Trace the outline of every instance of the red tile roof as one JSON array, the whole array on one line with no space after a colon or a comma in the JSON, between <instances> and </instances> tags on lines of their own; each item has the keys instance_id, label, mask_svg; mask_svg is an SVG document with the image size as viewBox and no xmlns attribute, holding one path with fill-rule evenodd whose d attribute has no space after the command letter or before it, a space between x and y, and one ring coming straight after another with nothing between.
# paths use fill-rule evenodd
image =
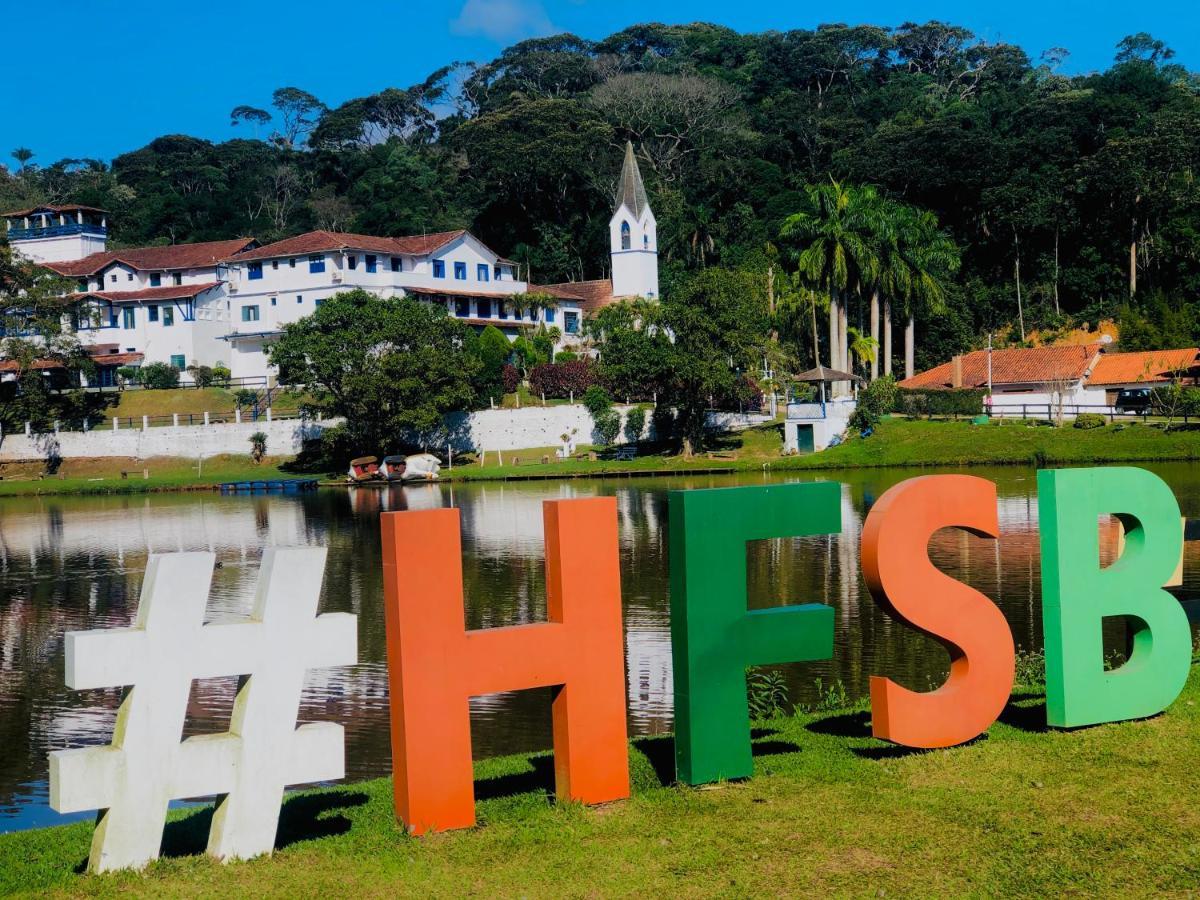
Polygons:
<instances>
[{"instance_id":1,"label":"red tile roof","mask_svg":"<svg viewBox=\"0 0 1200 900\"><path fill-rule=\"evenodd\" d=\"M547 293L565 299L578 301L584 313L590 315L619 299L613 295L611 279L600 279L587 281L560 283L545 285L536 285L530 284L528 289L532 293Z\"/></svg>"},{"instance_id":2,"label":"red tile roof","mask_svg":"<svg viewBox=\"0 0 1200 900\"><path fill-rule=\"evenodd\" d=\"M97 297L112 302L146 302L193 298L206 291L220 286L221 282L208 282L197 284L151 288L131 291L98 291L82 292L70 295L69 299L81 299L87 297Z\"/></svg>"},{"instance_id":3,"label":"red tile roof","mask_svg":"<svg viewBox=\"0 0 1200 900\"><path fill-rule=\"evenodd\" d=\"M1182 349L1102 354L1088 379L1088 384L1097 386L1133 383L1160 383L1172 381L1175 376L1186 372L1196 366L1200 352L1196 347Z\"/></svg>"},{"instance_id":4,"label":"red tile roof","mask_svg":"<svg viewBox=\"0 0 1200 900\"><path fill-rule=\"evenodd\" d=\"M1041 384L1061 378L1080 379L1088 372L1099 352L1099 345L1085 345L994 350L990 352L992 384ZM961 356L962 387L987 387L989 350L978 350ZM905 388L950 388L954 381L954 363L951 361L899 382L898 386Z\"/></svg>"},{"instance_id":5,"label":"red tile roof","mask_svg":"<svg viewBox=\"0 0 1200 900\"><path fill-rule=\"evenodd\" d=\"M67 277L76 277L93 275L115 262L120 262L137 271L171 270L209 267L255 243L252 238L239 238L231 240L158 246L109 251L92 254L79 260L47 263L42 264L47 268Z\"/></svg>"},{"instance_id":6,"label":"red tile roof","mask_svg":"<svg viewBox=\"0 0 1200 900\"><path fill-rule=\"evenodd\" d=\"M383 237L318 230L282 240L260 247L230 255L230 260L236 262L295 256L334 250L357 250L391 254L425 255L466 234L465 230L458 230L417 236L395 237Z\"/></svg>"},{"instance_id":7,"label":"red tile roof","mask_svg":"<svg viewBox=\"0 0 1200 900\"><path fill-rule=\"evenodd\" d=\"M114 351L120 346L116 344L102 344L86 348L89 355L96 364L108 366L119 366L142 362L144 358L144 353L119 353ZM58 360L46 359L35 359L31 365L33 370L45 370L61 368L62 364ZM18 361L10 359L0 360L0 372L16 372L21 369Z\"/></svg>"}]
</instances>

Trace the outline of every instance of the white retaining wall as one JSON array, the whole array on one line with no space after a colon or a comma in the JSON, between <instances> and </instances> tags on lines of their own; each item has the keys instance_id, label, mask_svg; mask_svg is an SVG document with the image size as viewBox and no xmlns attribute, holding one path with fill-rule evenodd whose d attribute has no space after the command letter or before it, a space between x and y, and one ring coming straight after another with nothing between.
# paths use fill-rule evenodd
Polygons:
<instances>
[{"instance_id":1,"label":"white retaining wall","mask_svg":"<svg viewBox=\"0 0 1200 900\"><path fill-rule=\"evenodd\" d=\"M313 439L340 420L306 421L295 419L267 422L262 419L254 423L232 423L143 429L100 427L87 432L64 432L26 437L23 433L0 437L0 461L45 459L56 440L58 455L64 458L95 457L119 457L144 458L162 456L197 458L250 452L250 436L260 430L267 434L267 452L272 455L298 453L304 441ZM561 435L573 431L576 444L595 444L593 420L584 406L577 404L517 409L493 409L451 414L445 418L450 434L448 442L456 451L483 450L489 451L561 446ZM710 413L709 426L724 431L743 429L770 419L760 414ZM647 410L642 439L653 438L651 410ZM622 428L617 443L625 442L625 421L629 406L616 406L622 417ZM445 443L439 440L437 449L443 449ZM364 452L374 452L374 448L364 448Z\"/></svg>"}]
</instances>

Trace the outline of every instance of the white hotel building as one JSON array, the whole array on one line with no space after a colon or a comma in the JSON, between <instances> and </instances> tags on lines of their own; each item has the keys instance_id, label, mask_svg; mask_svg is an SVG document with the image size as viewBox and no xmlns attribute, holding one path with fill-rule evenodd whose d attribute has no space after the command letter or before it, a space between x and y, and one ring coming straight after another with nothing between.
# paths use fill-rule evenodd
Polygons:
<instances>
[{"instance_id":1,"label":"white hotel building","mask_svg":"<svg viewBox=\"0 0 1200 900\"><path fill-rule=\"evenodd\" d=\"M386 299L410 295L445 307L450 315L478 328L494 325L511 337L542 326L559 328L562 347L577 344L584 318L616 299L633 296L658 297L656 225L632 150L628 144L610 228L612 279L536 286L519 279L517 266L464 230L408 237L380 237L318 230L262 246L252 238L107 251L108 220L105 211L82 206L43 206L0 214L7 222L7 239L16 252L77 283L71 323L96 358L99 384L112 384L117 367L162 361L183 371L190 365L225 365L235 378L274 378L266 350L286 325L312 313L327 297L359 287ZM555 302L547 308L523 309L514 294L548 294Z\"/></svg>"}]
</instances>

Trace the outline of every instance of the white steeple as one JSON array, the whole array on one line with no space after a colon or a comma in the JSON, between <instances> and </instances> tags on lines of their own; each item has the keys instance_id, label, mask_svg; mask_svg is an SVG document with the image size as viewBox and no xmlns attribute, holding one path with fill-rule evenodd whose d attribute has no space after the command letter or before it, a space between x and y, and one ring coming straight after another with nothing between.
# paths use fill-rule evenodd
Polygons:
<instances>
[{"instance_id":1,"label":"white steeple","mask_svg":"<svg viewBox=\"0 0 1200 900\"><path fill-rule=\"evenodd\" d=\"M656 221L650 206L634 153L632 142L627 142L623 166L615 198L615 210L610 222L610 240L612 267L612 290L614 296L638 296L658 298L658 263Z\"/></svg>"}]
</instances>

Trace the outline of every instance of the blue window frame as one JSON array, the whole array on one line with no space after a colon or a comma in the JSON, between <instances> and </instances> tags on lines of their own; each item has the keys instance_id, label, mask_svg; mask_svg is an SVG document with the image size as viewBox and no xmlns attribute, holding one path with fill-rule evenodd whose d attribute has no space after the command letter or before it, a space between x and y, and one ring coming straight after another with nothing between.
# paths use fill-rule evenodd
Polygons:
<instances>
[{"instance_id":1,"label":"blue window frame","mask_svg":"<svg viewBox=\"0 0 1200 900\"><path fill-rule=\"evenodd\" d=\"M161 307L162 315L162 325L165 327L173 326L174 322L174 308L168 305L164 305Z\"/></svg>"},{"instance_id":2,"label":"blue window frame","mask_svg":"<svg viewBox=\"0 0 1200 900\"><path fill-rule=\"evenodd\" d=\"M241 320L244 322L252 322L259 321L260 317L259 312L259 307L256 305L247 305L242 307L241 314Z\"/></svg>"},{"instance_id":3,"label":"blue window frame","mask_svg":"<svg viewBox=\"0 0 1200 900\"><path fill-rule=\"evenodd\" d=\"M270 301L270 305L272 306L276 306L277 304L277 299L276 297L272 297Z\"/></svg>"},{"instance_id":4,"label":"blue window frame","mask_svg":"<svg viewBox=\"0 0 1200 900\"><path fill-rule=\"evenodd\" d=\"M296 299L297 304L302 304L303 302L303 295L298 295L297 294Z\"/></svg>"},{"instance_id":5,"label":"blue window frame","mask_svg":"<svg viewBox=\"0 0 1200 900\"><path fill-rule=\"evenodd\" d=\"M470 316L470 301L459 297L454 302L456 317L465 318Z\"/></svg>"},{"instance_id":6,"label":"blue window frame","mask_svg":"<svg viewBox=\"0 0 1200 900\"><path fill-rule=\"evenodd\" d=\"M489 266L485 263L477 264L477 280L484 282L489 282Z\"/></svg>"},{"instance_id":7,"label":"blue window frame","mask_svg":"<svg viewBox=\"0 0 1200 900\"><path fill-rule=\"evenodd\" d=\"M348 268L351 270L355 270L357 267L357 255L349 255L347 259L348 261Z\"/></svg>"},{"instance_id":8,"label":"blue window frame","mask_svg":"<svg viewBox=\"0 0 1200 900\"><path fill-rule=\"evenodd\" d=\"M377 257L374 255L365 255L365 265L367 273L377 273Z\"/></svg>"},{"instance_id":9,"label":"blue window frame","mask_svg":"<svg viewBox=\"0 0 1200 900\"><path fill-rule=\"evenodd\" d=\"M149 282L151 287L161 287L161 273L151 273L149 277Z\"/></svg>"},{"instance_id":10,"label":"blue window frame","mask_svg":"<svg viewBox=\"0 0 1200 900\"><path fill-rule=\"evenodd\" d=\"M627 221L623 221L620 228L620 232L621 250L627 250L631 249L631 232L629 224Z\"/></svg>"},{"instance_id":11,"label":"blue window frame","mask_svg":"<svg viewBox=\"0 0 1200 900\"><path fill-rule=\"evenodd\" d=\"M433 278L445 278L445 262L442 260L433 260L432 267L433 265Z\"/></svg>"},{"instance_id":12,"label":"blue window frame","mask_svg":"<svg viewBox=\"0 0 1200 900\"><path fill-rule=\"evenodd\" d=\"M136 327L136 310L132 307L125 307L122 311L122 327L125 329L132 329Z\"/></svg>"},{"instance_id":13,"label":"blue window frame","mask_svg":"<svg viewBox=\"0 0 1200 900\"><path fill-rule=\"evenodd\" d=\"M477 316L481 318L490 318L492 315L491 300L476 300L476 306Z\"/></svg>"},{"instance_id":14,"label":"blue window frame","mask_svg":"<svg viewBox=\"0 0 1200 900\"><path fill-rule=\"evenodd\" d=\"M556 311L553 307L547 307L545 310L545 320L547 324L551 324L555 321L555 317Z\"/></svg>"},{"instance_id":15,"label":"blue window frame","mask_svg":"<svg viewBox=\"0 0 1200 900\"><path fill-rule=\"evenodd\" d=\"M390 261L391 271L394 272L402 272L402 257L391 257Z\"/></svg>"},{"instance_id":16,"label":"blue window frame","mask_svg":"<svg viewBox=\"0 0 1200 900\"><path fill-rule=\"evenodd\" d=\"M256 261L248 263L248 280L259 280L263 278L263 266L261 261Z\"/></svg>"},{"instance_id":17,"label":"blue window frame","mask_svg":"<svg viewBox=\"0 0 1200 900\"><path fill-rule=\"evenodd\" d=\"M149 322L157 322L159 319L159 307L152 305L147 307L148 319Z\"/></svg>"},{"instance_id":18,"label":"blue window frame","mask_svg":"<svg viewBox=\"0 0 1200 900\"><path fill-rule=\"evenodd\" d=\"M170 360L170 365L174 368L182 372L186 367L185 356L181 354L176 355L171 355Z\"/></svg>"},{"instance_id":19,"label":"blue window frame","mask_svg":"<svg viewBox=\"0 0 1200 900\"><path fill-rule=\"evenodd\" d=\"M309 268L310 274L316 274L325 272L325 259L323 255L311 255L309 258Z\"/></svg>"},{"instance_id":20,"label":"blue window frame","mask_svg":"<svg viewBox=\"0 0 1200 900\"><path fill-rule=\"evenodd\" d=\"M467 280L467 270L465 262L454 262L454 280Z\"/></svg>"},{"instance_id":21,"label":"blue window frame","mask_svg":"<svg viewBox=\"0 0 1200 900\"><path fill-rule=\"evenodd\" d=\"M502 276L503 272L502 267L497 263L493 268L493 272L494 280L498 281L502 280Z\"/></svg>"},{"instance_id":22,"label":"blue window frame","mask_svg":"<svg viewBox=\"0 0 1200 900\"><path fill-rule=\"evenodd\" d=\"M508 319L507 310L504 301L497 301L497 314L499 319ZM517 318L520 317L519 313L518 311Z\"/></svg>"},{"instance_id":23,"label":"blue window frame","mask_svg":"<svg viewBox=\"0 0 1200 900\"><path fill-rule=\"evenodd\" d=\"M566 312L564 315L564 331L568 334L577 334L579 330L579 317L577 312Z\"/></svg>"},{"instance_id":24,"label":"blue window frame","mask_svg":"<svg viewBox=\"0 0 1200 900\"><path fill-rule=\"evenodd\" d=\"M289 261L289 268L295 268L296 266L296 259L294 258L290 258Z\"/></svg>"}]
</instances>

